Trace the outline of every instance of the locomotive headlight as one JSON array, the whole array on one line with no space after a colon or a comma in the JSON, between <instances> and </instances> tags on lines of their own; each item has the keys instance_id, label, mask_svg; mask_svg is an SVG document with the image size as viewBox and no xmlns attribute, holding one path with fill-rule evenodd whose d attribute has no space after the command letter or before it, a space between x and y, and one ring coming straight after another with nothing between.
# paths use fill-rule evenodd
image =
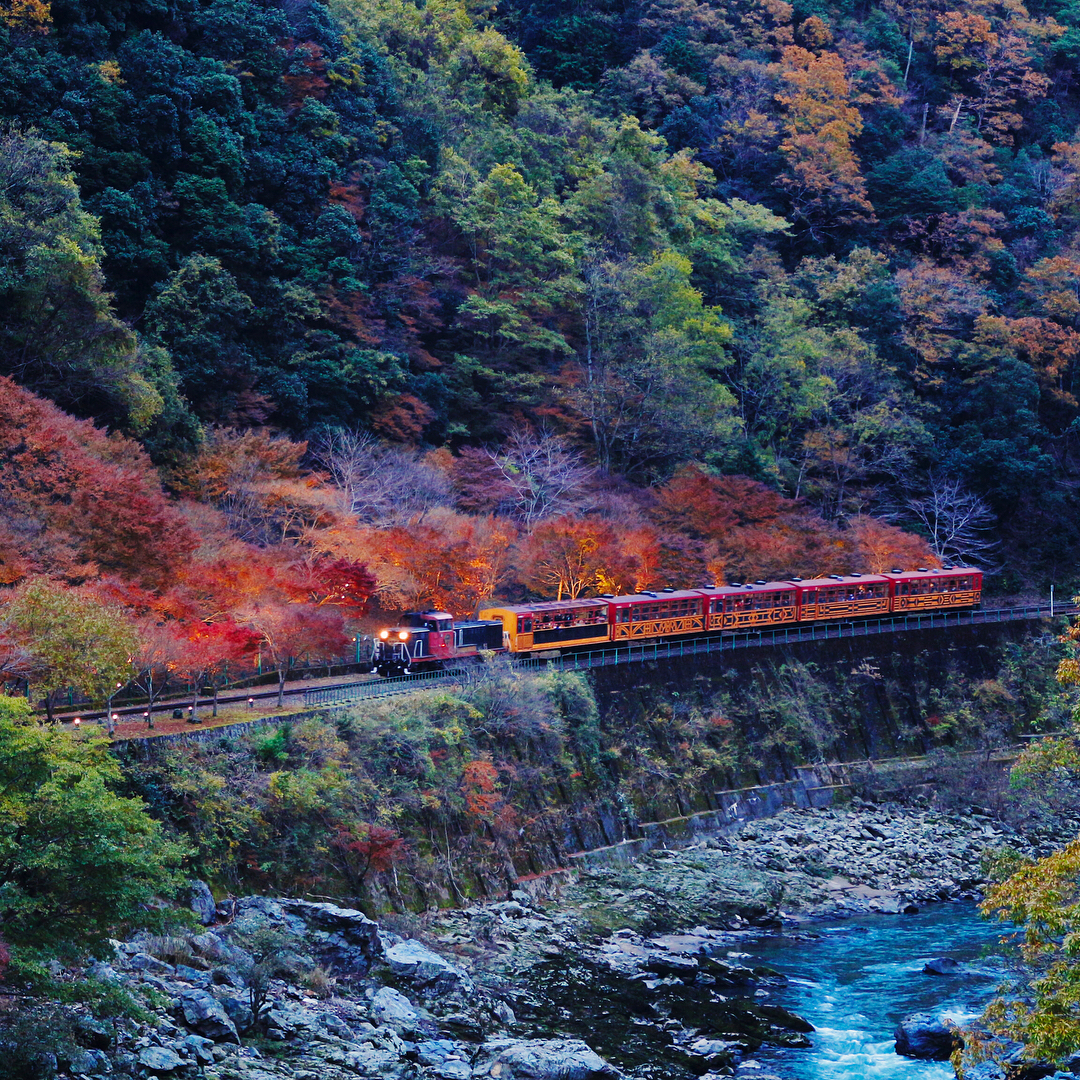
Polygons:
<instances>
[{"instance_id":1,"label":"locomotive headlight","mask_svg":"<svg viewBox=\"0 0 1080 1080\"><path fill-rule=\"evenodd\" d=\"M400 631L398 635L400 641L404 641L408 640L410 634L406 631Z\"/></svg>"},{"instance_id":2,"label":"locomotive headlight","mask_svg":"<svg viewBox=\"0 0 1080 1080\"><path fill-rule=\"evenodd\" d=\"M389 636L389 630L381 630L378 637L382 640L387 640Z\"/></svg>"}]
</instances>

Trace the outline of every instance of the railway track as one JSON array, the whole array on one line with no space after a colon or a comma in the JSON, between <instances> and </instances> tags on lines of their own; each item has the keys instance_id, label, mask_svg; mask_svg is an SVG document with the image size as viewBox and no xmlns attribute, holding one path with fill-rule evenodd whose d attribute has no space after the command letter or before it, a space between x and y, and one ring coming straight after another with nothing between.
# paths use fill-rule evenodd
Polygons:
<instances>
[{"instance_id":1,"label":"railway track","mask_svg":"<svg viewBox=\"0 0 1080 1080\"><path fill-rule=\"evenodd\" d=\"M822 623L703 636L694 638L604 647L577 652L552 653L543 658L527 657L515 662L522 668L556 667L561 670L587 670L595 668L717 654L748 648L772 648L801 642L836 640L880 634L1075 616L1080 609L1056 604L1052 612L1049 606L1031 606L989 610L975 609L829 623ZM460 682L464 668L382 678L373 674L315 687L294 684L286 687L284 698L292 705L302 703L305 708L319 708L409 693L426 686ZM220 693L218 706L250 705L254 709L278 697L277 689L253 688L245 691ZM154 716L188 710L190 698L155 704ZM123 720L146 715L146 704L115 706L111 712ZM93 709L77 712L84 721L106 720L108 710ZM68 710L57 718L71 720L76 711ZM210 708L210 699L203 698L200 707Z\"/></svg>"}]
</instances>

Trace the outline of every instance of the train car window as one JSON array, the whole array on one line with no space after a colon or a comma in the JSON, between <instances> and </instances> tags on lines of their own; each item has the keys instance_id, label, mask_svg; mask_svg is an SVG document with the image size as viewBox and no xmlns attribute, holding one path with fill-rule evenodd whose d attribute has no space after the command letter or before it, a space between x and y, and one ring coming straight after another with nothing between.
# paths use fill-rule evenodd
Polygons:
<instances>
[{"instance_id":1,"label":"train car window","mask_svg":"<svg viewBox=\"0 0 1080 1080\"><path fill-rule=\"evenodd\" d=\"M605 606L598 605L594 606L566 609L559 611L534 613L535 629L562 629L573 626L586 626L602 624L607 622L607 610Z\"/></svg>"},{"instance_id":2,"label":"train car window","mask_svg":"<svg viewBox=\"0 0 1080 1080\"><path fill-rule=\"evenodd\" d=\"M617 610L616 619L617 623L627 623L630 618L630 608L626 607Z\"/></svg>"},{"instance_id":3,"label":"train car window","mask_svg":"<svg viewBox=\"0 0 1080 1080\"><path fill-rule=\"evenodd\" d=\"M529 616L519 617L518 624L518 633L531 633L533 630L533 619Z\"/></svg>"}]
</instances>

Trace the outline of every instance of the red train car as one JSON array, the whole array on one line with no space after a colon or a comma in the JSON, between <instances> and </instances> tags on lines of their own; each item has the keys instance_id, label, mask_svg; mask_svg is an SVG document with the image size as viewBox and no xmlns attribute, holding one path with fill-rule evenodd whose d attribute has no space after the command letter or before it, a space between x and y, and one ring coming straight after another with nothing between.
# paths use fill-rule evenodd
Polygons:
<instances>
[{"instance_id":1,"label":"red train car","mask_svg":"<svg viewBox=\"0 0 1080 1080\"><path fill-rule=\"evenodd\" d=\"M923 569L905 572L894 570L885 575L891 582L893 595L892 613L921 612L960 607L975 607L981 602L982 572L971 567L947 567L942 569Z\"/></svg>"}]
</instances>

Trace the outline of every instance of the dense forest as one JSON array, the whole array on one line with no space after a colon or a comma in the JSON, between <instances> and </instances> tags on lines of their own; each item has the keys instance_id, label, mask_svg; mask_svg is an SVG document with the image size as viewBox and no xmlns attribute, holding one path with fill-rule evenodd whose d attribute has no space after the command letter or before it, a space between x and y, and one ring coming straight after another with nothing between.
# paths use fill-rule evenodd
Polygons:
<instances>
[{"instance_id":1,"label":"dense forest","mask_svg":"<svg viewBox=\"0 0 1080 1080\"><path fill-rule=\"evenodd\" d=\"M833 692L807 665L778 667L765 694L657 707L612 733L580 679L488 671L462 693L210 746L180 746L119 765L92 731L33 726L31 716L132 691L152 707L168 687L213 694L256 664L284 684L299 664L349 655L365 618L424 604L468 614L489 597L548 597L973 561L996 593L1080 590L1080 213L1080 3L1068 0L599 0L0 0L0 690L2 801L0 967L45 980L48 952L101 943L114 920L146 921L149 897L177 894L186 866L224 885L306 889L343 881L357 894L408 857L453 874L453 858L499 860L515 843L542 845L574 823L544 799L617 799L659 813L753 766L761 746L732 742L740 708L789 760L820 758L838 742L823 701ZM1063 725L1066 704L1031 681L1050 663L1045 646L926 703L927 740L992 743L1025 724ZM1049 801L1075 799L1076 744L1046 740L1020 762ZM871 663L842 676L845 724L881 674ZM1008 884L995 903L1038 928L1041 911ZM1045 880L1076 880L1075 844Z\"/></svg>"},{"instance_id":2,"label":"dense forest","mask_svg":"<svg viewBox=\"0 0 1080 1080\"><path fill-rule=\"evenodd\" d=\"M283 656L342 647L344 620L375 596L385 609L429 602L463 612L490 595L550 595L970 559L988 570L998 592L1072 586L1080 536L1076 481L1080 296L1077 110L1080 17L1069 3L894 3L509 0L499 7L434 0L333 0L329 5L228 0L6 0L0 7L0 561L8 674L60 664L27 656L48 613L63 608L180 630L184 642L218 636L221 656L271 645L285 612L306 626Z\"/></svg>"}]
</instances>

